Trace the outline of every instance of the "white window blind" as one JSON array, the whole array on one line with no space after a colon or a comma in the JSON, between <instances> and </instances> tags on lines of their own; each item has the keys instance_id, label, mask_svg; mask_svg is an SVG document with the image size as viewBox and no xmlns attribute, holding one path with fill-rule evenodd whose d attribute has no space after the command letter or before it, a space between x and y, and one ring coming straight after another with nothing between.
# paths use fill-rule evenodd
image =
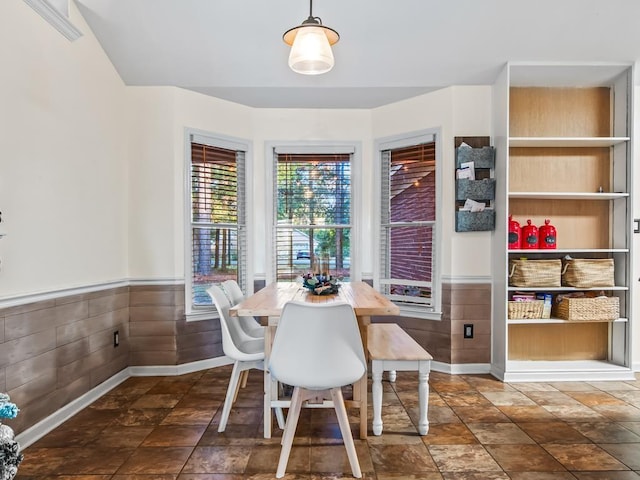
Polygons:
<instances>
[{"instance_id":1,"label":"white window blind","mask_svg":"<svg viewBox=\"0 0 640 480\"><path fill-rule=\"evenodd\" d=\"M275 153L274 172L274 197L276 201L275 216L274 261L277 280L289 281L304 273L322 273L348 280L350 276L351 216L351 154L345 153L326 154L300 153Z\"/></svg>"},{"instance_id":2,"label":"white window blind","mask_svg":"<svg viewBox=\"0 0 640 480\"><path fill-rule=\"evenodd\" d=\"M381 151L381 181L380 288L393 302L419 305L434 307L434 288L433 275L435 262L434 247L437 202L435 141Z\"/></svg>"},{"instance_id":3,"label":"white window blind","mask_svg":"<svg viewBox=\"0 0 640 480\"><path fill-rule=\"evenodd\" d=\"M246 257L247 247L245 197L245 152L192 141L191 149L191 303L194 308L211 306L212 302L206 290L211 284L230 279L236 280L246 292Z\"/></svg>"}]
</instances>

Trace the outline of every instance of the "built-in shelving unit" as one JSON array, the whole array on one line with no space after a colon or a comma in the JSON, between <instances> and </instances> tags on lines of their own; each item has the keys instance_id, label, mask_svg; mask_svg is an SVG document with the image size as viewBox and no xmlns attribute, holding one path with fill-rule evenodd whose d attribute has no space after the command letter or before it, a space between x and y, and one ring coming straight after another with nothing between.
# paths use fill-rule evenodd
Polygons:
<instances>
[{"instance_id":1,"label":"built-in shelving unit","mask_svg":"<svg viewBox=\"0 0 640 480\"><path fill-rule=\"evenodd\" d=\"M631 65L550 65L517 63L506 66L494 87L496 166L496 226L494 242L492 374L506 381L633 379L630 354L631 322L631 248L632 220L631 216L632 146L631 134L633 71ZM509 286L509 259L561 259L565 257L614 259L615 286L589 288L533 286L524 288ZM569 321L558 318L508 319L507 304L514 292L563 293L595 291L620 299L620 317L612 321ZM539 227L548 218L557 229L557 250L526 249L508 250L508 215L523 224L530 220Z\"/></svg>"}]
</instances>

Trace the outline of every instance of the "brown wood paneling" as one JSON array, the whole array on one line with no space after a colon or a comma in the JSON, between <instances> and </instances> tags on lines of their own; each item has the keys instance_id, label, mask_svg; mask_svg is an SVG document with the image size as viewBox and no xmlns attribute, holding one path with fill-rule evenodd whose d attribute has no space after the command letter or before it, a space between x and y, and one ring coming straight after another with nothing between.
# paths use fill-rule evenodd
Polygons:
<instances>
[{"instance_id":1,"label":"brown wood paneling","mask_svg":"<svg viewBox=\"0 0 640 480\"><path fill-rule=\"evenodd\" d=\"M6 370L6 389L11 390L28 382L44 374L56 375L55 361L56 352L52 349L42 354L35 356L28 356L23 360L13 364Z\"/></svg>"},{"instance_id":2,"label":"brown wood paneling","mask_svg":"<svg viewBox=\"0 0 640 480\"><path fill-rule=\"evenodd\" d=\"M85 301L76 303L66 304L45 309L31 311L5 317L6 323L5 335L7 340L19 338L60 325L69 324L88 317L88 305Z\"/></svg>"},{"instance_id":3,"label":"brown wood paneling","mask_svg":"<svg viewBox=\"0 0 640 480\"><path fill-rule=\"evenodd\" d=\"M171 335L163 336L152 335L146 336L140 336L132 337L131 352L140 352L147 351L151 352L156 351L167 351L176 352L176 337ZM136 342L132 342L134 338Z\"/></svg>"},{"instance_id":4,"label":"brown wood paneling","mask_svg":"<svg viewBox=\"0 0 640 480\"><path fill-rule=\"evenodd\" d=\"M46 331L41 331L34 334L19 338L15 340L7 341L0 345L0 368L19 363L21 360L36 357L46 352L54 350L56 346L55 339L55 335L53 329Z\"/></svg>"},{"instance_id":5,"label":"brown wood paneling","mask_svg":"<svg viewBox=\"0 0 640 480\"><path fill-rule=\"evenodd\" d=\"M72 362L85 357L90 353L90 343L88 337L84 337L72 342L61 346L56 349L56 366L58 367L72 363Z\"/></svg>"},{"instance_id":6,"label":"brown wood paneling","mask_svg":"<svg viewBox=\"0 0 640 480\"><path fill-rule=\"evenodd\" d=\"M144 322L171 321L175 322L179 320L184 316L176 306L156 305L147 305L143 306L136 306L129 309L132 322Z\"/></svg>"},{"instance_id":7,"label":"brown wood paneling","mask_svg":"<svg viewBox=\"0 0 640 480\"><path fill-rule=\"evenodd\" d=\"M97 298L89 299L89 316L95 316L117 310L129 308L129 292L123 292L115 295L108 295Z\"/></svg>"},{"instance_id":8,"label":"brown wood paneling","mask_svg":"<svg viewBox=\"0 0 640 480\"><path fill-rule=\"evenodd\" d=\"M142 366L165 365L177 365L177 352L173 351L150 351L147 350L143 351L130 351L130 366Z\"/></svg>"},{"instance_id":9,"label":"brown wood paneling","mask_svg":"<svg viewBox=\"0 0 640 480\"><path fill-rule=\"evenodd\" d=\"M153 321L155 322L143 321L141 322L137 321L130 323L130 334L135 337L144 336L151 334L161 336L176 335L176 321Z\"/></svg>"},{"instance_id":10,"label":"brown wood paneling","mask_svg":"<svg viewBox=\"0 0 640 480\"><path fill-rule=\"evenodd\" d=\"M558 324L541 324L509 325L508 336L509 349L508 356L509 360L603 360L607 358L608 346L608 322L567 322Z\"/></svg>"}]
</instances>

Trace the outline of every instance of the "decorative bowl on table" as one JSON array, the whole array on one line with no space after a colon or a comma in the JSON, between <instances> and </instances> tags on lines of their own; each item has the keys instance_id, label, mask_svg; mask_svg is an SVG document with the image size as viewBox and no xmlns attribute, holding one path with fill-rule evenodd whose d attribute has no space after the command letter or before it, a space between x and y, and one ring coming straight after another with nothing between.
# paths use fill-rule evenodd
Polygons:
<instances>
[{"instance_id":1,"label":"decorative bowl on table","mask_svg":"<svg viewBox=\"0 0 640 480\"><path fill-rule=\"evenodd\" d=\"M307 274L303 276L303 286L309 290L312 293L316 295L325 295L338 293L340 285L337 278L332 277L329 275L319 275Z\"/></svg>"}]
</instances>

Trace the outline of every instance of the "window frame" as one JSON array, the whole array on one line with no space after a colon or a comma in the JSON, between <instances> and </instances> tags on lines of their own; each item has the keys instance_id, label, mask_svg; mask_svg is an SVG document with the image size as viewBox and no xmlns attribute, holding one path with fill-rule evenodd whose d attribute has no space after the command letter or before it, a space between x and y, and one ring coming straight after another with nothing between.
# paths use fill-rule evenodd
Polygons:
<instances>
[{"instance_id":1,"label":"window frame","mask_svg":"<svg viewBox=\"0 0 640 480\"><path fill-rule=\"evenodd\" d=\"M195 225L192 219L191 178L191 147L192 143L204 144L212 147L244 152L244 199L237 199L244 202L245 221L244 228L246 241L244 246L246 250L246 255L239 255L237 260L244 259L243 268L247 284L242 286L248 293L252 293L253 263L252 249L248 246L252 244L253 204L253 194L251 186L253 177L252 158L252 142L248 140L190 128L185 128L184 193L184 243L185 315L187 321L208 320L218 316L214 305L208 306L195 306L192 301L192 287L193 267L192 263L193 251L192 229Z\"/></svg>"},{"instance_id":2,"label":"window frame","mask_svg":"<svg viewBox=\"0 0 640 480\"><path fill-rule=\"evenodd\" d=\"M351 231L350 256L350 277L353 282L361 279L359 257L354 256L353 246L361 243L359 213L362 207L359 193L361 189L361 142L337 142L333 141L319 142L277 142L265 142L265 165L267 198L265 215L268 220L265 247L265 254L268 261L266 276L267 283L275 282L277 277L277 254L275 245L277 201L275 197L276 187L274 175L278 154L351 154L351 197L350 226Z\"/></svg>"},{"instance_id":3,"label":"window frame","mask_svg":"<svg viewBox=\"0 0 640 480\"><path fill-rule=\"evenodd\" d=\"M442 320L442 281L441 277L442 243L442 193L442 137L440 128L432 128L375 139L374 145L375 157L374 180L376 193L375 198L375 211L374 215L376 246L374 269L374 287L381 292L381 276L382 272L381 261L381 253L382 241L381 237L382 223L381 213L382 203L382 157L384 151L414 146L423 143L435 142L435 171L436 199L435 222L433 228L433 236L432 257L434 261L432 268L432 305L413 304L394 301L400 308L400 316L433 320Z\"/></svg>"}]
</instances>

